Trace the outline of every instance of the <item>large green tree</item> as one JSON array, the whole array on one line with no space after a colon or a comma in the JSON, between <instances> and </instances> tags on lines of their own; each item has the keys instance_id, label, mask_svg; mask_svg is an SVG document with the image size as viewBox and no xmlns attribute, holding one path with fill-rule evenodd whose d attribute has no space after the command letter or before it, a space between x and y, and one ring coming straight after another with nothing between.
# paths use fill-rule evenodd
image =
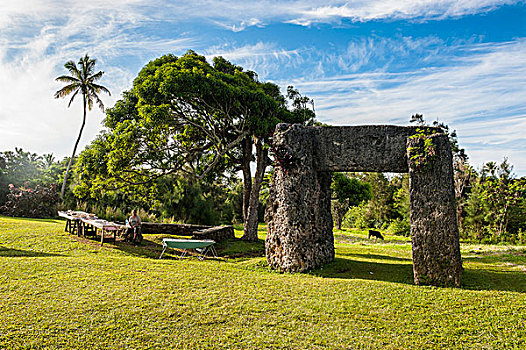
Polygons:
<instances>
[{"instance_id":1,"label":"large green tree","mask_svg":"<svg viewBox=\"0 0 526 350\"><path fill-rule=\"evenodd\" d=\"M111 95L109 90L105 87L96 83L103 76L103 70L94 74L94 68L97 60L90 58L87 54L79 59L78 65L71 61L66 62L64 67L69 71L70 75L63 75L56 78L56 81L68 84L55 93L54 98L63 98L71 94L71 98L68 104L68 108L74 100L76 96L81 95L83 99L83 116L81 128L73 149L72 155L70 159L65 173L61 190L61 198L64 198L65 187L72 163L75 157L78 144L79 144L86 121L86 109L91 110L94 102L95 101L101 110L104 111L104 106L98 95L103 91Z\"/></svg>"},{"instance_id":2,"label":"large green tree","mask_svg":"<svg viewBox=\"0 0 526 350\"><path fill-rule=\"evenodd\" d=\"M184 174L190 182L203 180L212 181L226 172L242 171L244 183L243 210L245 227L244 239L257 240L257 226L259 194L266 168L270 163L267 146L272 132L278 122L293 122L308 123L314 119L314 111L310 100L291 87L287 90L287 97L282 95L278 86L272 83L260 82L256 74L217 56L210 64L204 56L189 51L181 57L166 55L152 61L145 66L134 81L133 88L124 94L114 107L108 110L105 124L109 132L105 137L108 151L104 156L107 160L104 175L114 187L139 186L171 174ZM256 171L253 178L250 165L253 160L256 164Z\"/></svg>"}]
</instances>

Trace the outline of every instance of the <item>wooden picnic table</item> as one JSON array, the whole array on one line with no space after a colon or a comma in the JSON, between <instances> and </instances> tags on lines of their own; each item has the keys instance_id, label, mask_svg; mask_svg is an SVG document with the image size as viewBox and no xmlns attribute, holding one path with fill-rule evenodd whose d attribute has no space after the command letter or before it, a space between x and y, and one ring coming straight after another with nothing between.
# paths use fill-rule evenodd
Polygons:
<instances>
[{"instance_id":1,"label":"wooden picnic table","mask_svg":"<svg viewBox=\"0 0 526 350\"><path fill-rule=\"evenodd\" d=\"M125 225L121 225L102 219L97 218L93 215L84 212L74 211L63 212L65 211L58 211L58 216L66 218L66 223L65 232L75 233L79 236L96 235L98 230L100 230L101 240L101 246L103 245L105 238L109 233L112 240L115 244L117 233L127 228Z\"/></svg>"},{"instance_id":2,"label":"wooden picnic table","mask_svg":"<svg viewBox=\"0 0 526 350\"><path fill-rule=\"evenodd\" d=\"M76 211L77 212L70 211L64 212L66 211L58 211L58 215L66 219L65 231L74 234L76 233L79 237L81 234L81 226L80 215L84 214L89 215L87 213Z\"/></svg>"},{"instance_id":3,"label":"wooden picnic table","mask_svg":"<svg viewBox=\"0 0 526 350\"><path fill-rule=\"evenodd\" d=\"M92 219L82 218L80 219L83 224L83 233L87 232L87 231L92 229L95 235L97 231L97 229L100 230L101 240L101 246L103 245L105 237L109 233L113 243L115 243L117 234L122 230L127 228L125 225L121 225L102 219Z\"/></svg>"}]
</instances>

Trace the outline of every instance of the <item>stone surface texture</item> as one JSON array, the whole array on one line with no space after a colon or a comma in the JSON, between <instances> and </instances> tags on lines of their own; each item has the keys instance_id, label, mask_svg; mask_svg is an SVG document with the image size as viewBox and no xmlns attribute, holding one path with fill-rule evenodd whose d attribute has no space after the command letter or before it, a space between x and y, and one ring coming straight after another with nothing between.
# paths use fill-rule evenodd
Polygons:
<instances>
[{"instance_id":1,"label":"stone surface texture","mask_svg":"<svg viewBox=\"0 0 526 350\"><path fill-rule=\"evenodd\" d=\"M235 238L234 230L233 226L216 226L218 227L213 227L196 231L192 235L192 239L210 239L219 242L226 240Z\"/></svg>"},{"instance_id":2,"label":"stone surface texture","mask_svg":"<svg viewBox=\"0 0 526 350\"><path fill-rule=\"evenodd\" d=\"M279 150L280 156L284 157L289 156L292 163L284 167L276 167L273 177L271 193L267 206L266 217L268 234L266 240L266 257L269 265L276 269L289 272L303 272L330 262L334 260L334 241L332 232L333 224L330 209L330 173L314 171L314 150L317 146L313 137L315 129L307 129L302 126L279 124L273 138L273 147Z\"/></svg>"},{"instance_id":3,"label":"stone surface texture","mask_svg":"<svg viewBox=\"0 0 526 350\"><path fill-rule=\"evenodd\" d=\"M388 125L368 125L363 126L321 127L314 127L313 137L316 141L315 156L315 167L317 171L379 172L397 172L408 173L408 168L406 145L406 141L408 137L416 133L417 127L407 127ZM427 128L431 130L437 130L434 128Z\"/></svg>"},{"instance_id":4,"label":"stone surface texture","mask_svg":"<svg viewBox=\"0 0 526 350\"><path fill-rule=\"evenodd\" d=\"M426 161L425 165L420 167L411 166L412 161L410 158L409 177L410 203L411 235L413 259L414 280L416 284L424 284L454 286L460 286L462 268L459 241L459 234L456 213L456 203L453 178L452 155L447 135L442 134L430 135L435 149L435 156ZM423 147L423 139L408 139L407 147Z\"/></svg>"},{"instance_id":5,"label":"stone surface texture","mask_svg":"<svg viewBox=\"0 0 526 350\"><path fill-rule=\"evenodd\" d=\"M409 137L417 133L417 127L406 127L382 125L376 126L332 127L306 127L298 125L278 124L273 137L273 149L277 164L274 172L266 214L267 229L266 256L269 265L276 269L291 272L301 272L320 267L334 260L333 222L330 207L330 193L331 171L409 172L411 187L411 229L414 259L414 275L416 284L460 285L461 267L456 217L451 154L447 137L443 134L431 137L436 144L437 155L426 169L410 170L411 162L408 158L407 147L412 145L413 139ZM428 132L438 129L425 127Z\"/></svg>"},{"instance_id":6,"label":"stone surface texture","mask_svg":"<svg viewBox=\"0 0 526 350\"><path fill-rule=\"evenodd\" d=\"M187 224L177 224L157 223L143 222L141 225L141 230L143 234L170 234L184 236L192 236L196 231L209 228L212 226L197 225Z\"/></svg>"}]
</instances>

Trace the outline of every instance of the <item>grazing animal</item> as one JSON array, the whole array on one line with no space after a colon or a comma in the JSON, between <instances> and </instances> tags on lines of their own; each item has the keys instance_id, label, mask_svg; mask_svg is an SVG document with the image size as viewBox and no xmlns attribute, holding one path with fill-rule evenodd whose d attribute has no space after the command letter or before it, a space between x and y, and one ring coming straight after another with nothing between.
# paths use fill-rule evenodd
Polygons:
<instances>
[{"instance_id":1,"label":"grazing animal","mask_svg":"<svg viewBox=\"0 0 526 350\"><path fill-rule=\"evenodd\" d=\"M380 238L380 239L384 240L384 238L380 232L375 230L369 230L369 234L368 238L370 239L372 237Z\"/></svg>"}]
</instances>

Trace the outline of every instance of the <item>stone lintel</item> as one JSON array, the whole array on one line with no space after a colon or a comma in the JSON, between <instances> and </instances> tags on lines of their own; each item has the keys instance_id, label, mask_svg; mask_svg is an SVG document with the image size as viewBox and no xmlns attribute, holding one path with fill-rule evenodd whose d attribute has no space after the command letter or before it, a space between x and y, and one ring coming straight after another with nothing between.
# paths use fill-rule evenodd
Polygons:
<instances>
[{"instance_id":1,"label":"stone lintel","mask_svg":"<svg viewBox=\"0 0 526 350\"><path fill-rule=\"evenodd\" d=\"M315 167L317 171L364 172L385 172L408 173L408 167L406 145L406 141L408 137L416 133L419 126L371 125L358 126L318 127L313 127L313 134L316 139L315 158ZM427 129L439 132L438 128L425 127Z\"/></svg>"}]
</instances>

